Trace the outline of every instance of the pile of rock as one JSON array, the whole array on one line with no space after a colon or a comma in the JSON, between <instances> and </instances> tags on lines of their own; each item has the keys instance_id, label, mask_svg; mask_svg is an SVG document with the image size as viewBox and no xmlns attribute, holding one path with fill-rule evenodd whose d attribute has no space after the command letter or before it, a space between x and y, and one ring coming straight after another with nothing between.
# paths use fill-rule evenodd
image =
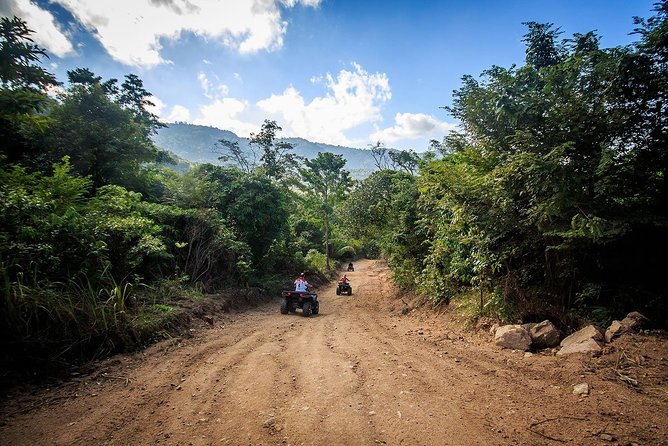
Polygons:
<instances>
[{"instance_id":1,"label":"pile of rock","mask_svg":"<svg viewBox=\"0 0 668 446\"><path fill-rule=\"evenodd\" d=\"M601 330L593 325L587 326L560 341L561 337L559 330L548 320L536 324L508 325L491 328L494 334L495 344L503 348L525 351L532 349L536 350L550 348L560 347L556 354L560 356L576 353L596 353L602 350L601 345L605 342L609 343L616 337L623 333L639 329L647 323L648 319L637 312L631 312L621 321L614 321L603 335Z\"/></svg>"},{"instance_id":2,"label":"pile of rock","mask_svg":"<svg viewBox=\"0 0 668 446\"><path fill-rule=\"evenodd\" d=\"M536 349L551 348L559 344L560 336L560 331L548 320L535 324L513 325L507 325L499 327L495 330L495 344L501 347L510 349L527 351L532 347Z\"/></svg>"}]
</instances>

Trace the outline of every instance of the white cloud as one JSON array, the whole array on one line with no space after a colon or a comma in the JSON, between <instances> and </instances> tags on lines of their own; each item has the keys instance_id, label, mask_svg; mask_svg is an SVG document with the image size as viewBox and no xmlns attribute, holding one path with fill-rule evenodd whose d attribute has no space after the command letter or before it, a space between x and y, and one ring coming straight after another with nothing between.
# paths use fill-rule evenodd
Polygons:
<instances>
[{"instance_id":1,"label":"white cloud","mask_svg":"<svg viewBox=\"0 0 668 446\"><path fill-rule=\"evenodd\" d=\"M21 18L27 22L29 28L35 31L32 36L36 44L45 48L50 52L58 57L62 57L70 55L74 53L74 49L67 36L58 26L55 19L51 13L40 8L32 2L16 0L4 0L0 2L0 15L8 17L16 16Z\"/></svg>"},{"instance_id":2,"label":"white cloud","mask_svg":"<svg viewBox=\"0 0 668 446\"><path fill-rule=\"evenodd\" d=\"M229 91L228 86L224 84L220 84L214 87L211 82L208 78L205 73L201 72L198 74L198 78L201 87L205 96L210 99L214 99L219 97L228 95Z\"/></svg>"},{"instance_id":3,"label":"white cloud","mask_svg":"<svg viewBox=\"0 0 668 446\"><path fill-rule=\"evenodd\" d=\"M148 111L158 116L161 116L163 111L165 108L166 104L156 96L152 95L147 99L155 105L146 107Z\"/></svg>"},{"instance_id":4,"label":"white cloud","mask_svg":"<svg viewBox=\"0 0 668 446\"><path fill-rule=\"evenodd\" d=\"M162 46L161 39L177 40L183 32L191 32L201 37L235 48L242 53L252 53L262 50L273 50L283 46L283 37L287 30L287 23L283 20L278 1L285 7L293 7L299 4L315 7L321 0L238 0L222 2L218 0L119 0L111 1L89 0L51 0L69 10L85 28L96 37L113 58L125 64L143 67L149 67L168 62L161 55Z\"/></svg>"},{"instance_id":5,"label":"white cloud","mask_svg":"<svg viewBox=\"0 0 668 446\"><path fill-rule=\"evenodd\" d=\"M168 122L190 122L191 118L191 114L189 109L184 106L180 105L175 105L165 119Z\"/></svg>"},{"instance_id":6,"label":"white cloud","mask_svg":"<svg viewBox=\"0 0 668 446\"><path fill-rule=\"evenodd\" d=\"M285 134L296 135L315 141L339 144L350 144L350 140L346 137L345 132L361 125L381 120L380 106L391 98L391 88L386 74L380 73L370 74L357 64L353 64L353 71L341 70L335 78L329 72L325 77L327 92L324 96L315 98L307 103L298 91L292 85L279 95L274 95L256 103L260 109L276 118L283 128Z\"/></svg>"},{"instance_id":7,"label":"white cloud","mask_svg":"<svg viewBox=\"0 0 668 446\"><path fill-rule=\"evenodd\" d=\"M397 113L395 116L395 125L381 130L379 129L370 136L370 141L380 141L387 144L390 144L400 140L426 138L433 138L440 139L447 133L455 129L457 125L441 121L430 115L419 113L415 114L411 113Z\"/></svg>"},{"instance_id":8,"label":"white cloud","mask_svg":"<svg viewBox=\"0 0 668 446\"><path fill-rule=\"evenodd\" d=\"M259 126L243 119L243 114L249 109L249 104L245 101L232 98L218 98L207 104L198 108L198 116L192 121L194 124L211 126L231 131L240 136L246 136L252 132L258 132Z\"/></svg>"},{"instance_id":9,"label":"white cloud","mask_svg":"<svg viewBox=\"0 0 668 446\"><path fill-rule=\"evenodd\" d=\"M198 80L204 94L209 100L208 104L200 105L194 113L182 105L175 105L164 119L169 122L182 121L229 130L240 136L245 136L258 131L263 118L275 119L283 129L281 135L302 137L313 141L344 145L365 144L361 141L351 141L346 133L351 130L382 121L381 108L393 96L386 73L369 73L357 64L352 64L352 70L342 70L335 76L329 73L322 77L322 83L326 89L322 95L307 101L295 87L289 86L280 94L274 94L253 104L245 100L227 96L228 88L222 84L216 87L205 73L199 73ZM385 143L393 143L397 141L431 137L439 139L446 133L453 129L456 125L439 121L432 116L424 114L398 113L395 117L396 125L380 130L376 124L376 131L368 137L370 142L380 140Z\"/></svg>"}]
</instances>

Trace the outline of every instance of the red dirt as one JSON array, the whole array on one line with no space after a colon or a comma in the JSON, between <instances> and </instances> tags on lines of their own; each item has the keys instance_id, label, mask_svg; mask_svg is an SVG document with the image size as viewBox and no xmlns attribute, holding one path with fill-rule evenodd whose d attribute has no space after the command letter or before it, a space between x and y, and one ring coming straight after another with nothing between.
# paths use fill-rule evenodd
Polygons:
<instances>
[{"instance_id":1,"label":"red dirt","mask_svg":"<svg viewBox=\"0 0 668 446\"><path fill-rule=\"evenodd\" d=\"M280 315L277 301L243 313L217 315L213 328L198 330L192 338L164 341L138 354L118 356L102 362L94 373L60 385L7 397L0 410L0 445L437 445L664 445L668 444L668 342L657 334L626 335L612 343L600 357L574 356L563 358L546 353L530 356L494 347L490 336L463 332L449 312L440 314L426 309L407 312L390 282L388 269L377 262L356 262L356 271L349 274L354 292L353 296L336 296L334 284L320 290L321 314L307 319L298 314ZM590 395L582 398L572 393L574 384L589 383ZM635 387L623 376L639 381Z\"/></svg>"}]
</instances>

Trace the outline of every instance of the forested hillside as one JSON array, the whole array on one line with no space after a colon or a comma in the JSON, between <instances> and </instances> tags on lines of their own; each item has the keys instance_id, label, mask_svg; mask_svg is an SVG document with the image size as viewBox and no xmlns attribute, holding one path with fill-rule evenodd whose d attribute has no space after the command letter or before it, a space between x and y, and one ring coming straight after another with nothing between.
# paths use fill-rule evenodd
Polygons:
<instances>
[{"instance_id":1,"label":"forested hillside","mask_svg":"<svg viewBox=\"0 0 668 446\"><path fill-rule=\"evenodd\" d=\"M219 163L219 158L223 153L219 140L225 140L238 143L246 156L250 156L252 148L248 137L240 137L232 132L211 127L182 123L171 123L159 129L153 137L156 146L172 152L185 159L198 163ZM294 148L293 153L301 157L309 159L315 158L319 152L328 152L343 156L347 163L346 167L354 178L363 178L369 175L376 167L372 154L370 150L331 145L311 142L301 138L277 138L277 142L291 144Z\"/></svg>"},{"instance_id":2,"label":"forested hillside","mask_svg":"<svg viewBox=\"0 0 668 446\"><path fill-rule=\"evenodd\" d=\"M594 31L564 38L554 25L529 22L525 36L526 58L523 66L491 67L479 77L465 76L448 112L461 122L461 130L432 145L436 152L392 151L377 143L369 152L277 137L281 123L265 119L260 131L245 138L221 130L183 124L166 125L148 111L151 96L138 76L129 73L123 80L105 79L85 67L70 71L62 81L44 69L45 51L31 41L32 30L19 18L3 18L0 28L0 258L2 294L0 304L0 356L3 367L90 358L138 346L164 335L179 317L179 303L228 289L253 289L272 296L290 275L303 271L331 278L338 262L359 256L387 258L397 285L440 303L456 302L474 318L485 315L505 320L543 320L547 315L567 329L585 320L607 321L635 309L651 315L655 325L665 325L668 308L663 273L666 263L663 247L668 237L668 3L662 2L651 20L637 19L637 43L627 47L602 48ZM169 151L198 164L182 174L166 166L172 161ZM352 179L351 168L371 174Z\"/></svg>"}]
</instances>

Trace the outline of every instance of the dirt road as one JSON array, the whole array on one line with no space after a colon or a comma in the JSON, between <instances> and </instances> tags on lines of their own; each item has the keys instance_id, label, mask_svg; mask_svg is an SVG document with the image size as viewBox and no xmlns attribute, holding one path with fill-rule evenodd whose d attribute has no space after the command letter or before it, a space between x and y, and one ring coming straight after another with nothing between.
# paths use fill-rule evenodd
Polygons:
<instances>
[{"instance_id":1,"label":"dirt road","mask_svg":"<svg viewBox=\"0 0 668 446\"><path fill-rule=\"evenodd\" d=\"M377 262L357 262L355 272L349 274L354 290L353 296L335 296L334 285L320 290L321 314L305 319L300 314L280 315L277 301L245 313L218 315L213 328L198 331L191 339L163 342L137 355L115 357L103 363L95 373L60 386L10 398L0 410L0 445L9 445L395 445L441 445L668 444L667 344L649 336L633 338L624 354L632 359L636 348L643 351L644 364L622 370L637 377L641 384L637 389L618 379L620 349L597 358L565 358L500 350L482 337L458 334L448 316L427 311L402 314L404 305L390 285L388 270ZM592 390L588 397L573 395L573 385L586 381Z\"/></svg>"}]
</instances>

